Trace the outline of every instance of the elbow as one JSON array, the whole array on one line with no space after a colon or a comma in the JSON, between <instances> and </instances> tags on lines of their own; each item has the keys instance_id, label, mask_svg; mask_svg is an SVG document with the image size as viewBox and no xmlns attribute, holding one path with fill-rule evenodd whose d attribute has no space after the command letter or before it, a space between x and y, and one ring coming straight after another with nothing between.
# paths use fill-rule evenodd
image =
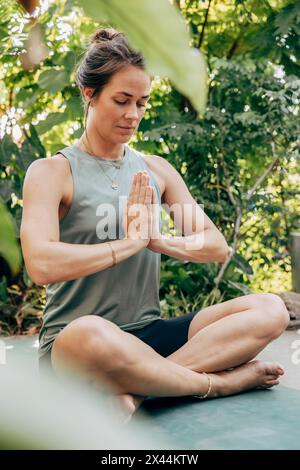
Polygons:
<instances>
[{"instance_id":1,"label":"elbow","mask_svg":"<svg viewBox=\"0 0 300 470\"><path fill-rule=\"evenodd\" d=\"M21 231L21 242L23 258L26 270L28 275L33 282L39 286L43 286L49 283L49 274L51 271L49 264L49 258L47 255L48 251L49 251L47 246L41 245L38 241L38 243L33 244L31 239L29 243L28 238L29 238L27 234Z\"/></svg>"},{"instance_id":2,"label":"elbow","mask_svg":"<svg viewBox=\"0 0 300 470\"><path fill-rule=\"evenodd\" d=\"M216 261L221 263L225 263L227 261L229 254L229 247L227 243L224 239L220 245L219 243L217 257Z\"/></svg>"},{"instance_id":3,"label":"elbow","mask_svg":"<svg viewBox=\"0 0 300 470\"><path fill-rule=\"evenodd\" d=\"M48 284L48 281L44 274L40 272L31 270L30 272L28 269L28 274L31 279L36 285L41 286Z\"/></svg>"},{"instance_id":4,"label":"elbow","mask_svg":"<svg viewBox=\"0 0 300 470\"><path fill-rule=\"evenodd\" d=\"M36 285L41 286L43 286L49 283L47 279L46 278L37 276L35 279L32 279Z\"/></svg>"},{"instance_id":5,"label":"elbow","mask_svg":"<svg viewBox=\"0 0 300 470\"><path fill-rule=\"evenodd\" d=\"M48 277L47 274L47 270L43 269L42 268L37 266L32 261L29 265L25 263L27 271L28 274L30 278L35 284L39 286L43 286L49 283Z\"/></svg>"}]
</instances>

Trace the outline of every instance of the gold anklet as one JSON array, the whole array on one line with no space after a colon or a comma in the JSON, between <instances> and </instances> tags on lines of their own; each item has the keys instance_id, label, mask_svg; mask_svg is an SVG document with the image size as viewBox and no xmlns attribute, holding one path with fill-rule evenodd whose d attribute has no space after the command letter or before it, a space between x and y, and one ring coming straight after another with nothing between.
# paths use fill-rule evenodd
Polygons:
<instances>
[{"instance_id":1,"label":"gold anklet","mask_svg":"<svg viewBox=\"0 0 300 470\"><path fill-rule=\"evenodd\" d=\"M202 374L206 375L208 379L209 383L208 392L207 390L206 394L202 395L193 395L193 397L201 399L207 398L209 395L211 391L212 387L212 379L206 372L202 372Z\"/></svg>"}]
</instances>

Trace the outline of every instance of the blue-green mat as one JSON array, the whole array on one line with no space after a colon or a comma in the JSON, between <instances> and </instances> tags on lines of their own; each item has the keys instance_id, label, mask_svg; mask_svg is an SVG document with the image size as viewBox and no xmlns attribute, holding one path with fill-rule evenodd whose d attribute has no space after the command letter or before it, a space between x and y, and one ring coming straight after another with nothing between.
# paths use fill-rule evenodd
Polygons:
<instances>
[{"instance_id":1,"label":"blue-green mat","mask_svg":"<svg viewBox=\"0 0 300 470\"><path fill-rule=\"evenodd\" d=\"M147 430L159 440L160 436L165 437L179 449L219 449L234 450L287 449L291 450L300 449L300 391L279 385L271 390L257 390L229 397L205 400L200 400L190 397L168 398L148 398L133 417L132 422L145 419ZM19 337L1 338L7 348L7 367L13 367L21 352L24 363L28 364L37 374L37 351L36 344L37 336L33 337Z\"/></svg>"},{"instance_id":2,"label":"blue-green mat","mask_svg":"<svg viewBox=\"0 0 300 470\"><path fill-rule=\"evenodd\" d=\"M141 415L146 415L147 427L159 440L160 436L168 438L177 445L179 449L260 450L287 449L291 450L300 449L300 391L281 386L271 390L257 390L233 396L202 401L191 397L169 398L148 398L137 413L135 419L143 419Z\"/></svg>"}]
</instances>

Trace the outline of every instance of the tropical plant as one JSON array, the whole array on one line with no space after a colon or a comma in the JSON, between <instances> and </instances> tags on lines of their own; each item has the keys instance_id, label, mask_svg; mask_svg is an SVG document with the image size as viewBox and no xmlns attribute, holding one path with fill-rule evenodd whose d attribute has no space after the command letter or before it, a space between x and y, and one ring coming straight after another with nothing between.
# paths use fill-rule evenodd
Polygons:
<instances>
[{"instance_id":1,"label":"tropical plant","mask_svg":"<svg viewBox=\"0 0 300 470\"><path fill-rule=\"evenodd\" d=\"M183 176L195 198L225 235L233 250L232 257L223 265L215 263L198 264L180 261L162 256L161 285L162 310L165 316L173 316L252 291L278 291L290 289L289 232L299 228L299 37L299 1L276 0L174 1L173 9L167 0L158 2L63 0L40 2L37 18L27 15L17 1L7 2L0 0L2 13L0 28L0 74L3 85L0 92L0 198L8 213L1 221L0 248L0 331L7 332L35 331L39 328L44 300L43 289L32 284L22 262L20 272L16 273L18 262L17 247L22 206L22 186L25 173L32 160L51 156L62 147L72 144L83 132L83 110L78 90L74 83L74 67L84 51L89 36L100 25L112 25L125 30L132 42L144 52L150 69L156 76L150 103L131 145L149 154L156 154L168 159ZM197 51L202 51L207 59L209 74L207 82L208 98L205 115L201 116L205 101L205 76L202 57ZM37 56L42 59L33 64L35 55L27 53L38 44ZM16 235L15 242L11 235L13 228ZM187 49L188 32L191 49ZM155 21L165 17L166 22Z\"/></svg>"}]
</instances>

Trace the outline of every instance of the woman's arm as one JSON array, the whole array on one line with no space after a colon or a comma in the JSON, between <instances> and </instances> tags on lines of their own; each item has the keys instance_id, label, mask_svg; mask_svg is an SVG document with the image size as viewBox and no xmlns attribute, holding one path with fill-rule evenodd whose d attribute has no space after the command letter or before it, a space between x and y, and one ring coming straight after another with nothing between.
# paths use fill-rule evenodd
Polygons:
<instances>
[{"instance_id":1,"label":"woman's arm","mask_svg":"<svg viewBox=\"0 0 300 470\"><path fill-rule=\"evenodd\" d=\"M25 255L26 249L26 230L23 234L23 239L22 244L26 267L31 278L36 284L41 285L60 282L77 279L106 269L113 265L112 251L108 243L90 244L72 244L61 242L39 242L34 250L34 257L28 263L28 256ZM122 239L124 240L115 240L110 242L116 254L116 262L119 263L138 252L142 247L138 240Z\"/></svg>"},{"instance_id":2,"label":"woman's arm","mask_svg":"<svg viewBox=\"0 0 300 470\"><path fill-rule=\"evenodd\" d=\"M213 229L207 229L198 234L180 237L176 236L162 236L158 239L151 239L148 248L155 252L161 253L179 259L195 262L210 262L214 261L221 262L225 262L229 253L229 248L224 238L221 238L219 234Z\"/></svg>"},{"instance_id":3,"label":"woman's arm","mask_svg":"<svg viewBox=\"0 0 300 470\"><path fill-rule=\"evenodd\" d=\"M218 229L201 208L194 199L190 193L182 177L172 165L166 160L162 158L160 159L160 172L164 175L165 185L165 191L163 195L163 207L171 216L174 222L174 227L184 236L164 236L155 234L154 238L151 239L147 248L153 251L162 253L175 258L196 262L210 262L212 261L223 262L227 259L229 248L224 237Z\"/></svg>"},{"instance_id":4,"label":"woman's arm","mask_svg":"<svg viewBox=\"0 0 300 470\"><path fill-rule=\"evenodd\" d=\"M113 264L112 251L108 243L90 244L70 244L59 241L59 206L63 196L63 188L67 176L68 162L62 159L45 159L38 160L31 164L26 173L23 188L23 210L20 235L25 264L29 275L35 283L41 285L71 280L86 276L108 268ZM115 251L117 263L123 261L136 253L145 246L145 242L141 240L124 239L110 242Z\"/></svg>"}]
</instances>

